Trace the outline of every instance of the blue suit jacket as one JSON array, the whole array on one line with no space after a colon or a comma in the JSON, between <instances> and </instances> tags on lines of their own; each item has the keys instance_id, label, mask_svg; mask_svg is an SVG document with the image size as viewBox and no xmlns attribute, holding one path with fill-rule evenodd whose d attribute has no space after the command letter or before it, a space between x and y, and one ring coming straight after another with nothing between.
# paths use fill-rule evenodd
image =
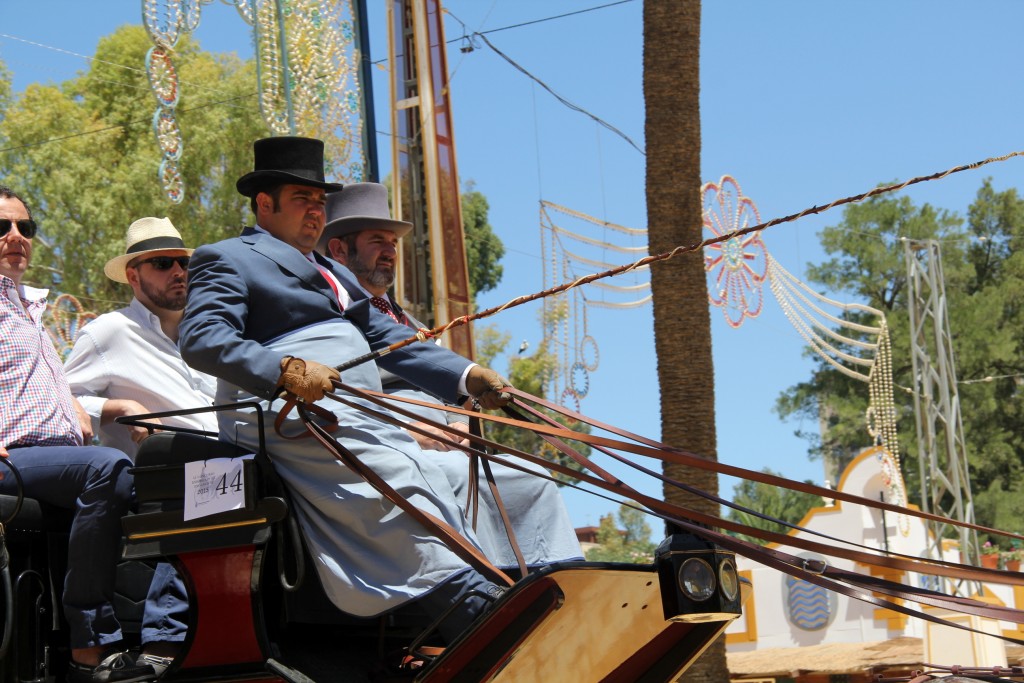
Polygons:
<instances>
[{"instance_id":1,"label":"blue suit jacket","mask_svg":"<svg viewBox=\"0 0 1024 683\"><path fill-rule=\"evenodd\" d=\"M353 303L343 312L332 289L318 269L295 248L269 234L246 229L241 236L198 248L192 256L189 269L189 291L184 317L179 328L179 345L183 359L190 366L226 380L260 397L272 398L280 373L281 354L267 349L263 344L304 327L333 319L350 321L361 330L373 351L410 337L412 332L369 304L369 299L346 268L313 253L318 264L331 270L348 292ZM443 400L457 401L459 381L471 361L432 343L415 343L377 359L379 365Z\"/></svg>"}]
</instances>

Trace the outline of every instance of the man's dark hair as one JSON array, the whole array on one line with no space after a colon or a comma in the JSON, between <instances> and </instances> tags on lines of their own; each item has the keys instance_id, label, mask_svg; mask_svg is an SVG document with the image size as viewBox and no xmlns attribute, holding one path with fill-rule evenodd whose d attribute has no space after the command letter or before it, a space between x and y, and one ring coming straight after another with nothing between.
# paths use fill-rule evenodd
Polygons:
<instances>
[{"instance_id":1,"label":"man's dark hair","mask_svg":"<svg viewBox=\"0 0 1024 683\"><path fill-rule=\"evenodd\" d=\"M275 212L279 210L279 202L281 193L284 185L279 183L278 185L263 187L254 192L250 200L250 208L255 216L257 212L257 206L256 197L261 193L265 193L271 196L273 203L273 209Z\"/></svg>"},{"instance_id":2,"label":"man's dark hair","mask_svg":"<svg viewBox=\"0 0 1024 683\"><path fill-rule=\"evenodd\" d=\"M15 199L21 202L25 208L30 220L32 217L32 211L27 201L8 187L0 184L0 198L7 199Z\"/></svg>"}]
</instances>

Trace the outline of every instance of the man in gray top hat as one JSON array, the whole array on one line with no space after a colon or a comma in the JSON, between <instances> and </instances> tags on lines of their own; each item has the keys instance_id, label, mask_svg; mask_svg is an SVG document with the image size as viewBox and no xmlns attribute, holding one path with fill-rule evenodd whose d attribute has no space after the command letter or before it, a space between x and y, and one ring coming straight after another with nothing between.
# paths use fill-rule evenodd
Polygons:
<instances>
[{"instance_id":1,"label":"man in gray top hat","mask_svg":"<svg viewBox=\"0 0 1024 683\"><path fill-rule=\"evenodd\" d=\"M371 304L396 322L415 329L425 326L404 312L388 291L395 280L398 241L412 230L412 223L391 219L386 187L377 183L348 184L340 191L328 194L326 209L327 223L316 250L349 267L371 298ZM514 534L527 564L533 565L582 558L582 552L561 496L553 482L496 463L492 468L500 497L508 511ZM471 490L468 457L447 442L448 433L418 421L416 426L446 437L435 439L410 431L430 461L443 469L458 497L459 505L477 507L466 499ZM499 566L515 566L516 558L508 539L497 503L487 487L481 487L477 496L480 514L476 520L475 531L489 559ZM439 410L401 403L396 404L434 423L446 423L457 429L465 429L468 423L464 417L444 412L440 402L394 374L381 368L382 384L386 393L437 403ZM547 474L542 468L514 458L510 459L541 474Z\"/></svg>"},{"instance_id":2,"label":"man in gray top hat","mask_svg":"<svg viewBox=\"0 0 1024 683\"><path fill-rule=\"evenodd\" d=\"M217 403L260 399L273 424L281 404L271 400L285 390L310 403L321 399L339 373L332 367L405 339L407 334L371 305L349 271L313 251L324 227L325 192L342 186L324 181L322 141L281 136L254 143L254 171L238 179L238 192L250 198L257 224L237 237L197 249L190 260L188 300L178 342L185 362L219 377ZM500 572L477 563L477 569L332 457L312 439L293 441L268 432L266 444L275 468L291 492L293 505L327 596L342 610L360 616L375 616L415 598L434 617L455 606L439 630L448 639L456 637L487 605L479 596L501 593L497 585L484 578L482 571L500 581ZM467 529L448 480L440 469L425 462L416 443L403 431L366 412L334 401L320 404L335 413L340 424L334 438L417 508L437 517L462 534L469 545L481 550L471 530ZM416 344L387 354L381 363L432 393L455 401L460 393L475 396L487 407L496 407L509 400L499 375L432 344ZM254 411L247 408L219 413L221 438L255 447L258 440ZM344 382L357 387L380 390L379 373L372 362L346 370ZM284 419L282 433L302 431L294 412Z\"/></svg>"}]
</instances>

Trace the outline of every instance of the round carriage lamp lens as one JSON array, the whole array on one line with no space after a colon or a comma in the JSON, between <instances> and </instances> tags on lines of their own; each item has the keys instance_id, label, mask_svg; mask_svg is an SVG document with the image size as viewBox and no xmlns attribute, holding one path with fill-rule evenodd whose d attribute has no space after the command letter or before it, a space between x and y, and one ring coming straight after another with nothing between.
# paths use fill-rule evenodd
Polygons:
<instances>
[{"instance_id":1,"label":"round carriage lamp lens","mask_svg":"<svg viewBox=\"0 0 1024 683\"><path fill-rule=\"evenodd\" d=\"M739 592L739 577L735 566L732 560L726 559L720 563L718 571L719 582L723 593L726 599L730 601L735 600Z\"/></svg>"},{"instance_id":2,"label":"round carriage lamp lens","mask_svg":"<svg viewBox=\"0 0 1024 683\"><path fill-rule=\"evenodd\" d=\"M713 596L716 588L715 572L707 561L694 557L684 561L679 570L678 577L680 588L688 598L696 602L704 601Z\"/></svg>"}]
</instances>

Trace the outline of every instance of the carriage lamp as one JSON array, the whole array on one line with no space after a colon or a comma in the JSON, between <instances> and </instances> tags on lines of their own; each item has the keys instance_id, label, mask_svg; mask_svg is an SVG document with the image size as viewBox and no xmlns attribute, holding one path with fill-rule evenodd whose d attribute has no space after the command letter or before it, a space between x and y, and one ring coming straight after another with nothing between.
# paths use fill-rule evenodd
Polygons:
<instances>
[{"instance_id":1,"label":"carriage lamp","mask_svg":"<svg viewBox=\"0 0 1024 683\"><path fill-rule=\"evenodd\" d=\"M688 622L718 621L735 618L741 611L740 580L737 572L734 553L723 550L714 544L692 534L678 533L668 537L658 547L655 558L660 583L665 620Z\"/></svg>"}]
</instances>

